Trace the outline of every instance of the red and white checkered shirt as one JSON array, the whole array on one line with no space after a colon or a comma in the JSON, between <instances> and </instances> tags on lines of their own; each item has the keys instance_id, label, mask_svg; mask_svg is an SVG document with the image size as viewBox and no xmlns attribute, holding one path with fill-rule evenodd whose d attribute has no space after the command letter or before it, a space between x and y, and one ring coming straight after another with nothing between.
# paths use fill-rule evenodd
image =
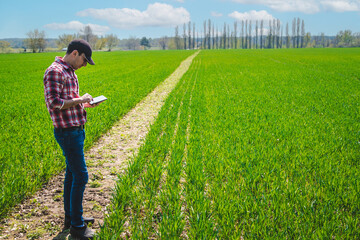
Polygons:
<instances>
[{"instance_id":1,"label":"red and white checkered shirt","mask_svg":"<svg viewBox=\"0 0 360 240\"><path fill-rule=\"evenodd\" d=\"M46 71L44 75L44 92L46 105L50 114L53 124L55 128L65 128L82 125L86 124L86 112L82 103L72 107L62 110L61 109L64 104L64 100L68 100L80 97L79 92L79 87L78 80L73 68L68 64L60 57L56 57L55 60Z\"/></svg>"}]
</instances>

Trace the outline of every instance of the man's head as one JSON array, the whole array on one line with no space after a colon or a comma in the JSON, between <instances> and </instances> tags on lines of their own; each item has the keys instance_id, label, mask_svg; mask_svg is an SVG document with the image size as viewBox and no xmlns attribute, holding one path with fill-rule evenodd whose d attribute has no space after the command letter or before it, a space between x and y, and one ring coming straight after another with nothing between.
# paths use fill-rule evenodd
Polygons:
<instances>
[{"instance_id":1,"label":"man's head","mask_svg":"<svg viewBox=\"0 0 360 240\"><path fill-rule=\"evenodd\" d=\"M75 50L77 50L80 55L84 52L85 58L89 64L94 65L95 65L91 57L92 55L92 50L90 44L84 40L80 39L78 40L74 40L69 43L67 50L67 54L69 54Z\"/></svg>"},{"instance_id":2,"label":"man's head","mask_svg":"<svg viewBox=\"0 0 360 240\"><path fill-rule=\"evenodd\" d=\"M84 40L80 39L81 40L74 40L69 43L67 50L66 55L64 59L67 62L76 70L84 66L85 67L88 63L92 65L94 65L95 64L91 57L92 55L92 50L89 44L89 43Z\"/></svg>"}]
</instances>

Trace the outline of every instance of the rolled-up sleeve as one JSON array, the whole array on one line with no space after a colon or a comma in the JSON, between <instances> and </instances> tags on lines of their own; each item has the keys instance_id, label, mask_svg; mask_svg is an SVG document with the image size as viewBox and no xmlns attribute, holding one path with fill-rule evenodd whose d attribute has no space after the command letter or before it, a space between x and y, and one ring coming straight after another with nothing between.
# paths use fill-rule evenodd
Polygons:
<instances>
[{"instance_id":1,"label":"rolled-up sleeve","mask_svg":"<svg viewBox=\"0 0 360 240\"><path fill-rule=\"evenodd\" d=\"M63 99L60 98L62 90L64 86L63 82L62 75L61 73L55 70L50 70L45 73L44 78L44 90L45 100L46 104L49 109L60 109L63 107L64 103Z\"/></svg>"}]
</instances>

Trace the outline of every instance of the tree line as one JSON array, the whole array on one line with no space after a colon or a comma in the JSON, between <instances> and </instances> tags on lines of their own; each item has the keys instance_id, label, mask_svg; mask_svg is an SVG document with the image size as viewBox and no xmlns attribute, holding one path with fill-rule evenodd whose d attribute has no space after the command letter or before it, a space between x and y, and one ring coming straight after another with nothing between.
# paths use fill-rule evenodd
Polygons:
<instances>
[{"instance_id":1,"label":"tree line","mask_svg":"<svg viewBox=\"0 0 360 240\"><path fill-rule=\"evenodd\" d=\"M116 35L112 34L100 37L94 34L90 26L86 26L76 34L66 34L60 35L56 41L56 44L59 50L66 48L71 41L75 39L84 39L90 43L94 50L100 50L106 47L108 51L110 51L119 44L119 40ZM24 41L24 47L26 52L26 48L31 49L33 53L38 52L43 52L46 47L45 32L36 29L27 33L27 37ZM7 48L10 45L6 44Z\"/></svg>"},{"instance_id":2,"label":"tree line","mask_svg":"<svg viewBox=\"0 0 360 240\"><path fill-rule=\"evenodd\" d=\"M293 18L290 27L288 22L284 28L279 19L263 20L258 20L254 21L250 20L235 21L231 29L229 24L224 23L223 28L219 29L210 19L203 22L202 29L198 30L194 23L183 24L183 35L179 31L179 26L175 26L175 35L171 40L169 44L169 48L176 49L256 49L295 48L318 47L360 47L360 33L353 34L350 30L340 31L335 38L326 37L324 33L312 37L310 32L305 32L305 21L299 18Z\"/></svg>"},{"instance_id":3,"label":"tree line","mask_svg":"<svg viewBox=\"0 0 360 240\"><path fill-rule=\"evenodd\" d=\"M210 20L204 21L202 26L198 29L195 23L189 22L183 25L181 34L179 26L175 26L175 36L171 37L164 36L160 38L154 39L143 37L141 39L131 36L129 38L120 40L116 35L110 34L103 36L98 36L94 34L90 26L86 26L75 34L64 34L57 37L56 44L58 49L65 49L71 40L81 38L87 40L92 46L94 50L101 50L105 48L109 51L116 47L131 50L137 50L141 49L145 50L151 48L164 49L258 49L295 48L318 47L360 47L360 33L354 33L350 30L345 30L339 31L337 35L332 37L327 36L323 33L312 36L310 32L305 32L305 22L299 18L294 18L290 24L288 23L284 26L279 19L263 20L248 20L236 21L231 25L224 23L223 27L219 28ZM45 40L45 32L36 29L27 33L27 37L24 41L24 51L29 48L33 52L44 52L48 41ZM0 41L0 48L1 52L6 52L10 47L10 43L5 41Z\"/></svg>"}]
</instances>

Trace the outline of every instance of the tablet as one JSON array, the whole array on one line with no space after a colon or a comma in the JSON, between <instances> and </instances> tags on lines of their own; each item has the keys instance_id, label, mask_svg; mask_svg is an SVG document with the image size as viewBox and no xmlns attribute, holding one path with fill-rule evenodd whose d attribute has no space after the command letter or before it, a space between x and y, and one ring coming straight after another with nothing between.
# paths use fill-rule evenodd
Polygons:
<instances>
[{"instance_id":1,"label":"tablet","mask_svg":"<svg viewBox=\"0 0 360 240\"><path fill-rule=\"evenodd\" d=\"M96 104L104 101L108 99L104 96L103 95L93 98L94 99L90 102L91 106L92 104Z\"/></svg>"}]
</instances>

